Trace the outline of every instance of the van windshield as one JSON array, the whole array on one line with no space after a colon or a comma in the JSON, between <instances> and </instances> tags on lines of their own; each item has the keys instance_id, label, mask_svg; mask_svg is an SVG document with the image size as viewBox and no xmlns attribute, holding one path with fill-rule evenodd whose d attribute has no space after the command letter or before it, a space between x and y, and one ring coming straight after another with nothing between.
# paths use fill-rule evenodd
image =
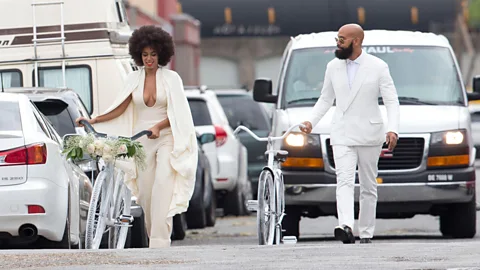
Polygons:
<instances>
[{"instance_id":1,"label":"van windshield","mask_svg":"<svg viewBox=\"0 0 480 270\"><path fill-rule=\"evenodd\" d=\"M382 59L388 64L401 104L420 105L424 104L445 105L464 105L463 91L454 61L448 49L443 47L419 46L366 46L363 50ZM334 58L334 51L337 47L323 47L294 50L291 55L285 77L283 88L283 102L285 107L310 106L318 100L322 87L327 63ZM379 103L382 104L381 97Z\"/></svg>"}]
</instances>

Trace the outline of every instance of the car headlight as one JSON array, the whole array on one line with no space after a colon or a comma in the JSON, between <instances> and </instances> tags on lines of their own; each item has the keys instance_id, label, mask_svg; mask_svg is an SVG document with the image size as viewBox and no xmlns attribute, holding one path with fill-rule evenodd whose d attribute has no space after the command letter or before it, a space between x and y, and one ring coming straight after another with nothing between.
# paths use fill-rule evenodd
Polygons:
<instances>
[{"instance_id":1,"label":"car headlight","mask_svg":"<svg viewBox=\"0 0 480 270\"><path fill-rule=\"evenodd\" d=\"M304 134L294 133L290 133L285 139L286 144L293 147L303 147L305 144L306 139Z\"/></svg>"},{"instance_id":2,"label":"car headlight","mask_svg":"<svg viewBox=\"0 0 480 270\"><path fill-rule=\"evenodd\" d=\"M437 144L454 145L458 145L465 144L466 142L465 137L466 139L466 131L464 130L453 130L451 131L447 131L432 133L431 140L430 144L434 145Z\"/></svg>"}]
</instances>

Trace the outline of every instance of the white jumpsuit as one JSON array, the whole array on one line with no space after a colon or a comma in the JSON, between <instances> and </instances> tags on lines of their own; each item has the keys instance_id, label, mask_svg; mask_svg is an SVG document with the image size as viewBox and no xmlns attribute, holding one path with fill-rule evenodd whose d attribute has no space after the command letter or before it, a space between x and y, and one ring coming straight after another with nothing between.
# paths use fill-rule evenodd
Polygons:
<instances>
[{"instance_id":1,"label":"white jumpsuit","mask_svg":"<svg viewBox=\"0 0 480 270\"><path fill-rule=\"evenodd\" d=\"M138 193L137 201L143 208L145 215L145 223L148 235L150 239L150 248L169 247L171 242L170 238L172 230L172 217L167 218L167 214L172 200L174 187L174 181L175 173L170 164L170 154L173 149L173 138L171 128L169 127L160 131L160 136L156 139L148 139L147 135L137 140L143 144L146 155L146 165L145 170L137 169L137 179ZM136 118L135 121L134 134L143 130L147 130L167 118L167 97L164 89L157 87L155 104L150 108L145 104L142 91L138 88L133 91L132 98L134 105Z\"/></svg>"}]
</instances>

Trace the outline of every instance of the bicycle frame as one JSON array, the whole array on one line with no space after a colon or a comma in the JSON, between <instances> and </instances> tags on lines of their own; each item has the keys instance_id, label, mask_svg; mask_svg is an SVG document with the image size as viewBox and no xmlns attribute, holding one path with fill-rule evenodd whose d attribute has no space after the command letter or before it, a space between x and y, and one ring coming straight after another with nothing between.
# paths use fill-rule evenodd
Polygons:
<instances>
[{"instance_id":1,"label":"bicycle frame","mask_svg":"<svg viewBox=\"0 0 480 270\"><path fill-rule=\"evenodd\" d=\"M245 131L257 141L267 141L267 150L265 153L267 156L267 164L262 171L268 170L271 171L273 179L273 190L274 192L273 197L274 211L270 210L269 213L274 215L274 230L273 234L275 235L274 239L276 244L280 244L281 230L281 224L285 215L284 210L284 190L283 175L279 161L275 159L275 155L278 153L284 152L285 157L288 153L286 151L280 150L274 150L273 141L278 140L282 140L290 134L292 130L299 126L304 127L304 124L298 124L289 128L282 136L274 137L269 136L265 138L260 138L246 127L240 126L234 131L234 135L238 134L241 129ZM248 210L258 211L259 207L259 200L250 200L247 204ZM264 237L265 236L262 232L261 225L259 225L259 236ZM288 241L289 243L296 242L296 239L283 239L284 241ZM257 224L259 224L262 219L257 219ZM265 243L261 239L260 244ZM264 205L264 203L260 203L260 205ZM260 194L260 187L259 192Z\"/></svg>"}]
</instances>

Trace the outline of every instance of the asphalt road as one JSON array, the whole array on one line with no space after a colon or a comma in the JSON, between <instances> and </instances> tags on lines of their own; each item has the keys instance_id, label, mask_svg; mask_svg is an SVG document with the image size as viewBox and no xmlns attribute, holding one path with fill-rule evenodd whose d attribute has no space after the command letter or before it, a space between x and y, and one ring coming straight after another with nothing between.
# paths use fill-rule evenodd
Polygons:
<instances>
[{"instance_id":1,"label":"asphalt road","mask_svg":"<svg viewBox=\"0 0 480 270\"><path fill-rule=\"evenodd\" d=\"M411 219L395 220L397 219L377 220L376 235L373 245L344 245L333 239L333 229L337 222L335 217L311 219L306 218L301 221L301 238L297 244L276 246L257 246L255 215L237 218L232 217L218 218L215 227L199 230L191 230L183 241L174 241L170 249L135 249L114 251L110 250L85 251L63 250L0 250L0 269L103 269L250 269L401 269L418 270L422 269L465 270L480 269L480 219L477 223L477 235L474 239L463 240L443 239L439 231L438 218L427 216L417 216ZM480 169L476 173L480 177Z\"/></svg>"}]
</instances>

